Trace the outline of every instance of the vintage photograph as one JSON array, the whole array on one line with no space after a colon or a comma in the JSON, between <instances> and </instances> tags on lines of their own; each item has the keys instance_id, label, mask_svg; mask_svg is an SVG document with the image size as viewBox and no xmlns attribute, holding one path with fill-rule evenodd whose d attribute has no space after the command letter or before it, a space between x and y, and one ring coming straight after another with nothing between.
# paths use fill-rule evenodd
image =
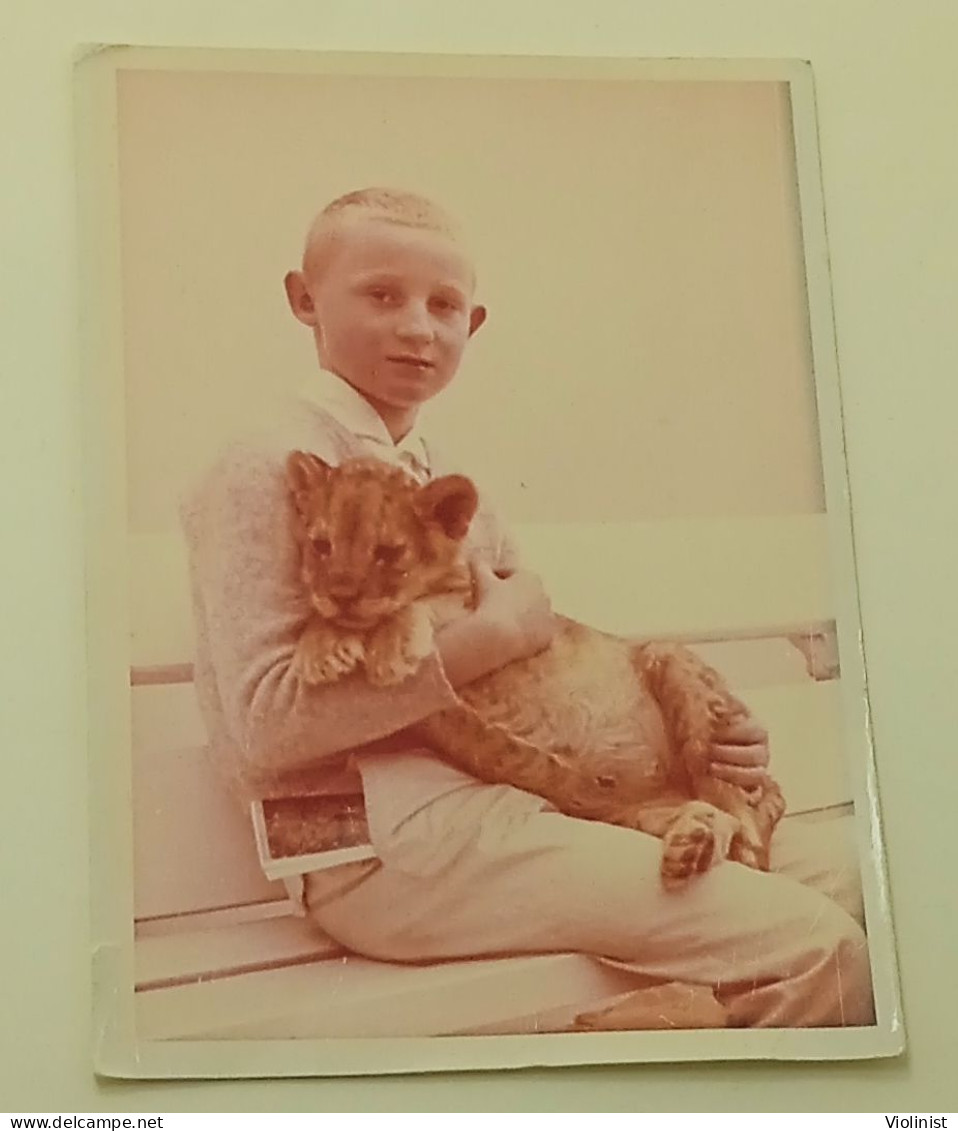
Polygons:
<instances>
[{"instance_id":1,"label":"vintage photograph","mask_svg":"<svg viewBox=\"0 0 958 1131\"><path fill-rule=\"evenodd\" d=\"M110 50L80 65L89 310L87 314L91 655L103 659L90 693L115 722L94 755L98 921L115 952L103 977L104 1058L121 1075L284 1075L703 1058L888 1056L903 1047L869 736L810 74L803 65L290 55ZM106 533L117 553L105 578Z\"/></svg>"}]
</instances>

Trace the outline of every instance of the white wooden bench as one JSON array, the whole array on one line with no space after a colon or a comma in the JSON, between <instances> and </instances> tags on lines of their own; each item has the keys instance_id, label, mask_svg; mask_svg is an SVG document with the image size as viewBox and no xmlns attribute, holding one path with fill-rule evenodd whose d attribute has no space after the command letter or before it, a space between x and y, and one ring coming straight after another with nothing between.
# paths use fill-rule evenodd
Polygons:
<instances>
[{"instance_id":1,"label":"white wooden bench","mask_svg":"<svg viewBox=\"0 0 958 1131\"><path fill-rule=\"evenodd\" d=\"M136 1019L140 1039L424 1036L457 1033L546 1031L569 1027L576 1016L636 988L636 979L602 967L584 955L548 955L406 967L351 956L293 912L283 885L267 881L260 871L250 825L210 771L203 748L203 732L187 665L168 665L133 670ZM808 674L817 653L827 652L827 632L795 634L808 643L808 658L787 635L708 643L701 648L721 665L769 726L775 743L775 769L790 800L792 815L826 815L849 799L839 749L841 731L837 682ZM819 675L834 674L818 655Z\"/></svg>"},{"instance_id":2,"label":"white wooden bench","mask_svg":"<svg viewBox=\"0 0 958 1131\"><path fill-rule=\"evenodd\" d=\"M393 966L349 955L292 911L283 885L266 881L260 872L250 826L206 764L191 683L138 682L134 684L135 960L137 1030L140 1039L427 1035L457 1031L506 1028L528 1016L530 1028L543 1014L590 1002L621 992L626 979L575 955L442 964L428 967Z\"/></svg>"},{"instance_id":3,"label":"white wooden bench","mask_svg":"<svg viewBox=\"0 0 958 1131\"><path fill-rule=\"evenodd\" d=\"M205 741L187 664L178 662L189 650L192 633L184 551L178 532L130 536L133 688L136 1004L140 1039L336 1037L539 1031L566 1028L576 1015L634 988L636 980L603 968L585 956L556 955L422 966L395 966L346 955L293 912L283 885L266 881L259 867L250 825L212 775L202 750ZM517 530L526 563L542 573L558 609L601 628L700 641L707 657L723 670L771 732L775 773L789 801L789 820L822 819L847 807L852 793L845 779L839 682L830 620L833 611L825 515L615 524L530 526ZM623 624L628 609L641 623Z\"/></svg>"}]
</instances>

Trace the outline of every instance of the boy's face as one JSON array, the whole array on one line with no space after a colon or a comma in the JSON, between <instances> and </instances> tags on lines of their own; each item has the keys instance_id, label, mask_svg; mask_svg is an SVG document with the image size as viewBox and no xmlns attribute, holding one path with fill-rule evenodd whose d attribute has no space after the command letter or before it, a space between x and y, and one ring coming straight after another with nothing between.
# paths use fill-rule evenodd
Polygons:
<instances>
[{"instance_id":1,"label":"boy's face","mask_svg":"<svg viewBox=\"0 0 958 1131\"><path fill-rule=\"evenodd\" d=\"M389 424L391 418L413 422L418 407L444 388L454 376L467 340L485 320L484 308L472 305L473 280L471 264L458 247L439 233L411 228L374 219L345 223L326 246L315 269L287 276L287 291L294 314L313 329L321 364L357 388Z\"/></svg>"}]
</instances>

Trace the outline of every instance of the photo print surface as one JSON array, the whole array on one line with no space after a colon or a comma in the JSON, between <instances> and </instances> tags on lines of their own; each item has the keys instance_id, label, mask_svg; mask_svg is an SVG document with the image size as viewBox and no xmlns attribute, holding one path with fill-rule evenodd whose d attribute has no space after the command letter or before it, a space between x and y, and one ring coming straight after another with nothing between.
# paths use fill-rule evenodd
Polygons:
<instances>
[{"instance_id":1,"label":"photo print surface","mask_svg":"<svg viewBox=\"0 0 958 1131\"><path fill-rule=\"evenodd\" d=\"M635 1060L890 1055L902 1044L872 774L809 74L800 64L706 64L111 51L89 66L86 208L98 298L91 299L89 352L105 412L93 415L89 491L106 482L90 547L93 606L122 612L92 629L106 669L122 675L112 756L100 760L94 804L111 808L99 836L118 881L101 880L101 921L117 928L110 1063L170 1075L328 1074ZM108 534L129 570L123 594L97 581Z\"/></svg>"}]
</instances>

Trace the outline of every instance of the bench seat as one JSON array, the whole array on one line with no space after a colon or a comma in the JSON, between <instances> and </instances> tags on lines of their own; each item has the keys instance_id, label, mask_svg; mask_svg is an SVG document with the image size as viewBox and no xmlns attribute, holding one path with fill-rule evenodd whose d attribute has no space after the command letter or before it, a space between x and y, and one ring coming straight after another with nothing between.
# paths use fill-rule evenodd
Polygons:
<instances>
[{"instance_id":1,"label":"bench seat","mask_svg":"<svg viewBox=\"0 0 958 1131\"><path fill-rule=\"evenodd\" d=\"M307 921L294 915L282 884L267 882L259 867L249 823L215 779L203 750L204 737L187 665L177 665L169 677L133 679L135 897L135 1011L138 1040L341 1038L561 1031L570 1028L578 1014L602 1008L638 987L636 978L582 955L560 954L409 965L378 962L346 953ZM705 644L706 658L722 666L772 733L776 774L789 801L789 819L824 819L848 808L850 793L843 766L840 681L813 672L810 657L790 638L775 637ZM661 1010L650 1005L649 1028L662 1023Z\"/></svg>"},{"instance_id":2,"label":"bench seat","mask_svg":"<svg viewBox=\"0 0 958 1131\"><path fill-rule=\"evenodd\" d=\"M177 984L145 983L136 994L136 1026L139 1040L192 1039L286 1039L458 1035L482 1030L509 1033L568 1027L585 1007L612 999L636 987L635 979L578 954L541 955L401 966L353 956L310 959L305 940L294 937L304 921L290 919L265 923L267 930L233 929L225 952L236 965L222 969L208 979ZM186 945L174 955L162 955L149 939L143 966L156 970L159 958L182 960L186 952L198 953L206 943L221 948L224 940L186 935ZM258 945L258 970L242 964L251 961Z\"/></svg>"}]
</instances>

